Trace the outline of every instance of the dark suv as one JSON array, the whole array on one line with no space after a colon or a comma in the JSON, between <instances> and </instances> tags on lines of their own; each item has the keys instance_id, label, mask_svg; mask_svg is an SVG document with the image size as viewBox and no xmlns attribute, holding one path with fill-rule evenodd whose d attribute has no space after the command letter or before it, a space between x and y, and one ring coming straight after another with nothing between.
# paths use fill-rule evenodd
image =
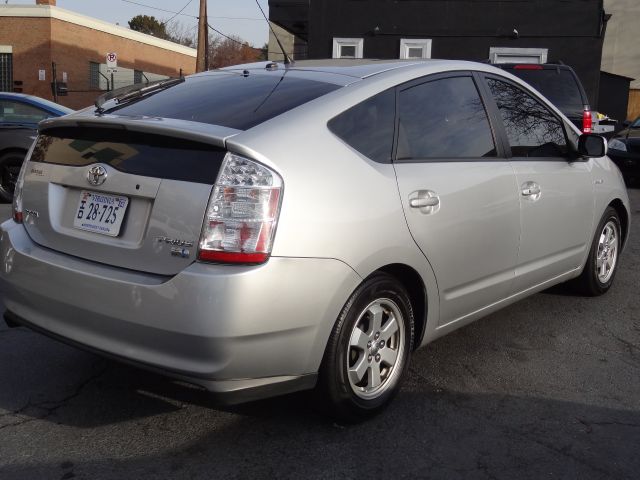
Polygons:
<instances>
[{"instance_id":1,"label":"dark suv","mask_svg":"<svg viewBox=\"0 0 640 480\"><path fill-rule=\"evenodd\" d=\"M591 133L592 127L591 109L584 89L574 70L569 66L561 64L502 64L494 66L499 67L520 78L530 84L547 98L563 113L584 133Z\"/></svg>"}]
</instances>

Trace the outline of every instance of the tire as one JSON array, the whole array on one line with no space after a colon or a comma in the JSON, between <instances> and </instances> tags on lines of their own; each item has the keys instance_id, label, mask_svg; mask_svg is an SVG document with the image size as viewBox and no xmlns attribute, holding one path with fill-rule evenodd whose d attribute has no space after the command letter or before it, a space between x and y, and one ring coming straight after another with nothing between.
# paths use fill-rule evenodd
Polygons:
<instances>
[{"instance_id":1,"label":"tire","mask_svg":"<svg viewBox=\"0 0 640 480\"><path fill-rule=\"evenodd\" d=\"M621 222L618 214L614 208L608 207L599 223L594 236L587 261L582 273L575 281L574 286L578 293L589 296L598 296L607 292L613 283L617 269L622 240Z\"/></svg>"},{"instance_id":2,"label":"tire","mask_svg":"<svg viewBox=\"0 0 640 480\"><path fill-rule=\"evenodd\" d=\"M0 155L0 202L4 203L8 203L12 202L15 185L19 172L27 152L19 150L14 150Z\"/></svg>"},{"instance_id":3,"label":"tire","mask_svg":"<svg viewBox=\"0 0 640 480\"><path fill-rule=\"evenodd\" d=\"M399 391L414 342L414 319L412 307L407 292L395 278L386 274L377 274L367 280L353 293L340 313L328 342L320 371L318 386L322 407L339 420L354 423L367 419L384 409Z\"/></svg>"}]
</instances>

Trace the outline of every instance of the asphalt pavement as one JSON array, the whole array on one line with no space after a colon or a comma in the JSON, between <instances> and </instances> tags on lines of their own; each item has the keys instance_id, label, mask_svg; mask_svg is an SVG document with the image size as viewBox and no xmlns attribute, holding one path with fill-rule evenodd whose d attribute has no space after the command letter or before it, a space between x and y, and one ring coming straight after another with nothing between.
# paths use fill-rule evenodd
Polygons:
<instances>
[{"instance_id":1,"label":"asphalt pavement","mask_svg":"<svg viewBox=\"0 0 640 480\"><path fill-rule=\"evenodd\" d=\"M633 214L631 236L612 290L598 298L575 297L556 290L535 295L439 340L414 354L403 390L386 413L356 427L336 424L311 408L310 394L302 393L226 409L215 408L205 391L85 353L21 328L8 330L0 319L0 479L8 479L323 478L542 479L640 479L640 263L640 190L630 190Z\"/></svg>"}]
</instances>

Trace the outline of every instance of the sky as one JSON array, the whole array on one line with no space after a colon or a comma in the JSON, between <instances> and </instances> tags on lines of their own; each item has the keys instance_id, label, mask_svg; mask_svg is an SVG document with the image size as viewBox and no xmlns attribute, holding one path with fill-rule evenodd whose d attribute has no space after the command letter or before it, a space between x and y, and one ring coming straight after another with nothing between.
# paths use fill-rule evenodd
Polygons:
<instances>
[{"instance_id":1,"label":"sky","mask_svg":"<svg viewBox=\"0 0 640 480\"><path fill-rule=\"evenodd\" d=\"M154 16L161 21L170 19L174 14L158 10L163 9L173 12L177 12L187 5L181 15L177 16L175 20L181 22L185 28L192 29L195 35L197 27L197 18L191 18L197 16L199 12L199 0L132 0L57 0L57 6L69 10L113 23L117 23L124 27L128 27L128 21L133 17L140 14ZM254 0L208 0L207 6L210 25L228 35L235 34L256 47L260 47L268 41L268 25L264 20ZM35 0L8 0L8 4L35 4ZM260 4L268 17L268 0L259 0ZM209 35L215 35L211 30ZM1 0L1 4L7 0Z\"/></svg>"}]
</instances>

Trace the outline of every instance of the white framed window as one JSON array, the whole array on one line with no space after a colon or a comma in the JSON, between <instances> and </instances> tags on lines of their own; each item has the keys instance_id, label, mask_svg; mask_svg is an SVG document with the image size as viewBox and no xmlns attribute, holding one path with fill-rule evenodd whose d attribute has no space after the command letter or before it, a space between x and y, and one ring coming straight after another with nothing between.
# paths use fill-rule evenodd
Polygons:
<instances>
[{"instance_id":1,"label":"white framed window","mask_svg":"<svg viewBox=\"0 0 640 480\"><path fill-rule=\"evenodd\" d=\"M432 39L400 39L400 59L424 59L431 58L431 51Z\"/></svg>"},{"instance_id":2,"label":"white framed window","mask_svg":"<svg viewBox=\"0 0 640 480\"><path fill-rule=\"evenodd\" d=\"M364 38L333 38L333 58L363 58L363 50Z\"/></svg>"},{"instance_id":3,"label":"white framed window","mask_svg":"<svg viewBox=\"0 0 640 480\"><path fill-rule=\"evenodd\" d=\"M489 57L492 64L511 63L522 63L539 64L546 63L548 59L548 49L544 48L523 48L501 47L490 47L490 53Z\"/></svg>"}]
</instances>

